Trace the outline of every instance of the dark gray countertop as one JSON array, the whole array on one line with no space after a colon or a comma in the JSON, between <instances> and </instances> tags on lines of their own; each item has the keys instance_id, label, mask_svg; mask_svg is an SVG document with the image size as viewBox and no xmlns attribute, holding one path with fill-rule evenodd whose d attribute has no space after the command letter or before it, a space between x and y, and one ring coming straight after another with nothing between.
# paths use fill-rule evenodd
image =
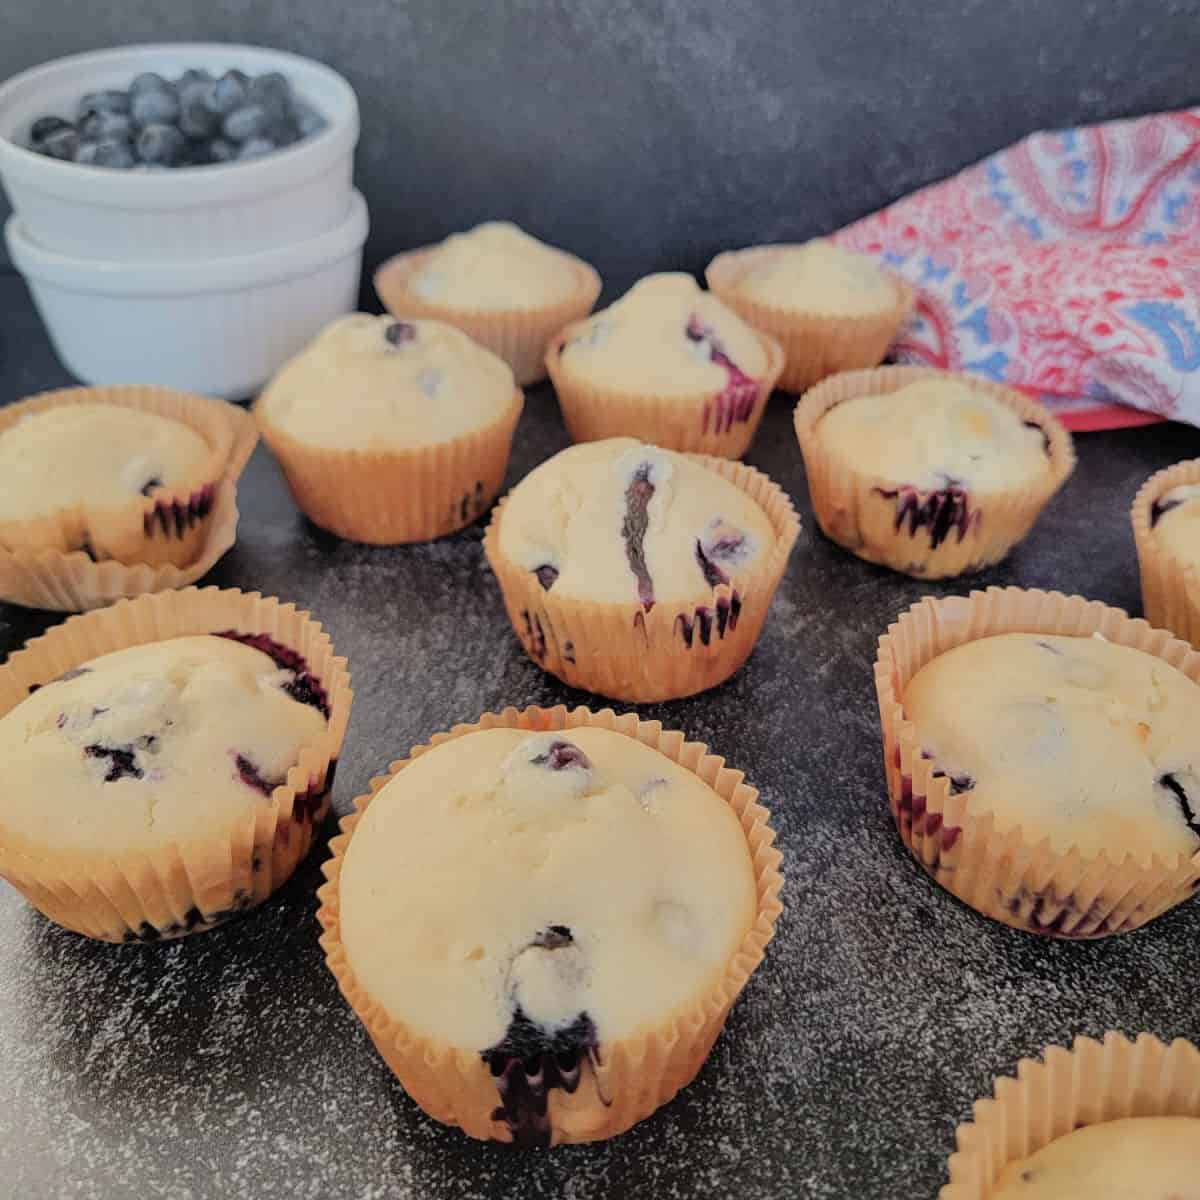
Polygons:
<instances>
[{"instance_id":1,"label":"dark gray countertop","mask_svg":"<svg viewBox=\"0 0 1200 1200\"><path fill-rule=\"evenodd\" d=\"M662 1111L614 1142L531 1154L474 1142L423 1117L390 1076L323 966L314 914L323 841L280 894L248 917L210 933L155 947L97 945L53 927L0 884L0 1192L15 1197L405 1197L452 1200L501 1197L705 1197L930 1200L942 1182L955 1127L994 1077L1047 1044L1112 1029L1200 1039L1200 992L1195 987L1200 904L1187 904L1133 935L1082 945L1037 938L986 921L937 888L903 850L886 807L872 675L876 638L901 609L928 592L965 590L911 581L854 559L820 537L811 518L788 398L776 397L748 458L793 495L806 523L762 637L748 665L723 687L693 699L640 710L709 743L763 791L785 856L785 911L776 937L696 1082ZM349 661L357 696L334 795L339 814L384 764L436 731L501 706L588 702L541 672L520 652L481 554L481 525L433 545L377 550L340 543L309 526L294 510L274 464L260 447L242 484L239 543L206 581L276 594L313 610ZM1200 430L1166 425L1078 438L1079 470L1010 561L971 582L1060 588L1140 611L1137 570L1127 511L1138 484L1156 468L1200 453ZM0 402L65 382L18 282L0 274ZM509 472L510 483L567 443L551 392L531 392ZM7 652L61 618L0 606L0 651Z\"/></svg>"}]
</instances>

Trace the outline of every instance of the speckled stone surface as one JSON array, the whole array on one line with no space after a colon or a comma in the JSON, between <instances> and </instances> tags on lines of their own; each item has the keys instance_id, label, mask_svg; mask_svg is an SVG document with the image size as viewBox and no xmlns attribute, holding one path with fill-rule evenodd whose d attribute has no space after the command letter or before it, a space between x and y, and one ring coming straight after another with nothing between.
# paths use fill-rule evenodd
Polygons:
<instances>
[{"instance_id":1,"label":"speckled stone surface","mask_svg":"<svg viewBox=\"0 0 1200 1200\"><path fill-rule=\"evenodd\" d=\"M874 1200L931 1200L942 1182L955 1127L996 1075L1049 1044L1113 1028L1200 1039L1200 995L1195 986L1200 904L1190 903L1133 935L1082 945L1035 938L985 921L941 891L902 850L886 807L871 670L877 636L902 608L926 593L962 591L962 584L925 585L861 563L824 540L813 526L786 397L776 397L749 457L795 497L806 523L756 653L730 683L701 697L640 710L709 743L763 791L785 856L787 910L767 955L695 1083L654 1117L610 1144L527 1153L476 1143L423 1117L390 1076L323 968L314 913L323 842L278 896L237 923L166 946L100 946L54 928L0 883L0 1193L22 1198L393 1197L416 1200L613 1197ZM278 594L314 610L350 662L357 697L334 796L339 814L385 763L437 730L500 706L587 702L544 675L520 653L481 555L481 526L430 546L374 550L341 543L314 530L294 511L274 464L260 447L243 482L240 541L208 581ZM1138 611L1137 571L1126 511L1139 482L1164 463L1200 454L1200 431L1167 426L1079 437L1080 467L1012 560L976 580L1071 590ZM64 381L17 287L0 277L0 401ZM510 483L566 442L552 395L543 387L530 394L510 471ZM8 651L60 618L0 606L0 650Z\"/></svg>"}]
</instances>

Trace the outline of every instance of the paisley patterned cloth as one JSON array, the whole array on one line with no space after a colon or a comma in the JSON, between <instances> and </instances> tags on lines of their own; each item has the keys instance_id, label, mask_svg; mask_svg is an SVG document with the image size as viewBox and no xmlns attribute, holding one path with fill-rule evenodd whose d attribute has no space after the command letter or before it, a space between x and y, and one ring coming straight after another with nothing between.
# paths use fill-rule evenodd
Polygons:
<instances>
[{"instance_id":1,"label":"paisley patterned cloth","mask_svg":"<svg viewBox=\"0 0 1200 1200\"><path fill-rule=\"evenodd\" d=\"M896 360L975 372L1043 397L1077 430L1141 423L1147 418L1117 404L1200 425L1200 114L1200 108L1056 132L1041 132L838 232L835 241L871 255L918 286L922 298L894 349Z\"/></svg>"}]
</instances>

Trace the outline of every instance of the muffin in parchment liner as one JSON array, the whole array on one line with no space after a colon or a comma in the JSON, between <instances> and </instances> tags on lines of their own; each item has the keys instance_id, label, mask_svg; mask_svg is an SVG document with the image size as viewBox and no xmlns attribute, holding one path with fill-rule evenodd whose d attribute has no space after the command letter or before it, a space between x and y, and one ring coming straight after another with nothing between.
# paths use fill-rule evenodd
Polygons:
<instances>
[{"instance_id":1,"label":"muffin in parchment liner","mask_svg":"<svg viewBox=\"0 0 1200 1200\"><path fill-rule=\"evenodd\" d=\"M1178 463L1156 472L1139 488L1131 508L1131 518L1138 557L1144 614L1151 624L1168 629L1194 645L1200 644L1200 567L1181 558L1162 545L1156 533L1158 522L1167 510L1161 503L1164 496L1177 488L1200 485L1200 458Z\"/></svg>"},{"instance_id":2,"label":"muffin in parchment liner","mask_svg":"<svg viewBox=\"0 0 1200 1200\"><path fill-rule=\"evenodd\" d=\"M0 555L13 555L21 559L53 552L65 559L75 553L99 562L110 560L129 566L172 566L185 570L204 556L211 536L217 493L223 483L235 485L258 439L254 423L243 410L226 402L160 388L131 386L102 388L70 388L41 394L0 409L0 434L29 416L74 405L113 405L177 422L204 440L207 454L184 479L171 486L150 486L117 507L68 506L27 520L0 522ZM80 573L73 563L63 563L63 575L78 581ZM41 572L50 570L44 559Z\"/></svg>"},{"instance_id":3,"label":"muffin in parchment liner","mask_svg":"<svg viewBox=\"0 0 1200 1200\"><path fill-rule=\"evenodd\" d=\"M627 602L590 601L545 589L535 573L508 559L500 548L500 530L505 517L506 499L497 506L484 538L484 552L499 583L512 628L532 661L569 685L617 700L639 703L688 696L718 685L735 672L749 656L760 633L801 525L789 497L768 476L736 460L689 454L691 459L722 477L757 502L776 535L770 552L748 570L733 572L728 582L718 584L704 600L685 605L663 601L648 609L633 597Z\"/></svg>"},{"instance_id":4,"label":"muffin in parchment liner","mask_svg":"<svg viewBox=\"0 0 1200 1200\"><path fill-rule=\"evenodd\" d=\"M788 246L765 245L718 254L706 267L705 278L709 289L750 324L779 343L786 359L776 385L786 391L800 394L831 374L877 366L916 305L916 292L904 279L885 272L895 291L895 303L879 311L849 315L780 307L748 295L739 285L748 273Z\"/></svg>"},{"instance_id":5,"label":"muffin in parchment liner","mask_svg":"<svg viewBox=\"0 0 1200 1200\"><path fill-rule=\"evenodd\" d=\"M938 1200L986 1200L1005 1168L1080 1128L1137 1117L1200 1117L1200 1048L1180 1038L1168 1044L1145 1032L1132 1039L1112 1030L1100 1040L1078 1037L1070 1048L1051 1046L1037 1059L1021 1059L1013 1076L997 1078L993 1097L976 1101L972 1120L961 1124L956 1131L957 1151L948 1159L949 1182L941 1189Z\"/></svg>"},{"instance_id":6,"label":"muffin in parchment liner","mask_svg":"<svg viewBox=\"0 0 1200 1200\"><path fill-rule=\"evenodd\" d=\"M309 615L274 598L232 590L189 588L143 596L72 618L16 651L0 669L0 716L8 713L27 697L93 659L126 648L194 634L232 635L296 672L308 693L319 698L325 720L320 736L305 744L283 783L247 806L245 817L182 842L155 835L152 821L141 844L116 849L68 847L7 825L0 804L0 874L50 919L69 929L105 941L159 940L206 929L263 901L289 877L312 843L314 832L328 810L329 791L353 699L345 660L335 656L328 636Z\"/></svg>"},{"instance_id":7,"label":"muffin in parchment liner","mask_svg":"<svg viewBox=\"0 0 1200 1200\"><path fill-rule=\"evenodd\" d=\"M409 319L431 319L455 326L509 364L520 387L529 386L546 378L545 356L552 337L565 326L586 316L592 309L602 289L600 276L589 264L564 251L544 246L568 265L575 280L575 290L570 296L541 306L503 310L475 310L427 300L412 289L412 279L426 268L438 246L427 246L392 256L377 269L374 278L375 288L385 308L394 316Z\"/></svg>"},{"instance_id":8,"label":"muffin in parchment liner","mask_svg":"<svg viewBox=\"0 0 1200 1200\"><path fill-rule=\"evenodd\" d=\"M550 344L545 357L546 370L554 386L568 433L575 443L621 436L629 436L676 451L738 459L747 451L757 431L784 362L784 350L774 338L755 330L766 358L766 370L753 381L742 379L716 392L697 392L693 394L641 392L601 386L570 371L561 359L562 349L578 330L578 322L561 330Z\"/></svg>"},{"instance_id":9,"label":"muffin in parchment liner","mask_svg":"<svg viewBox=\"0 0 1200 1200\"><path fill-rule=\"evenodd\" d=\"M741 774L679 732L664 731L660 723L639 721L636 715L560 707L486 713L475 723L458 725L390 765L388 774L371 780L371 793L355 799L355 811L342 821L341 834L331 841L318 915L327 965L380 1053L408 1093L427 1114L476 1138L540 1145L599 1140L621 1133L668 1101L695 1076L724 1025L730 1007L761 961L780 912L781 860L767 812ZM756 914L718 981L675 1012L666 1012L657 1024L571 1060L511 1062L502 1073L493 1068L478 1049L456 1046L421 1035L388 1012L357 977L342 938L340 887L345 858L359 823L379 791L411 762L433 748L481 730L569 731L586 727L610 731L641 742L698 777L728 803L746 839L754 881ZM511 1095L514 1088L542 1114L535 1128L515 1126L507 1116L502 1089Z\"/></svg>"},{"instance_id":10,"label":"muffin in parchment liner","mask_svg":"<svg viewBox=\"0 0 1200 1200\"><path fill-rule=\"evenodd\" d=\"M1056 417L1035 401L1014 390L974 377L915 367L884 367L832 376L813 389L796 405L794 424L804 460L810 496L819 525L825 535L859 557L923 579L940 579L978 570L1000 561L1025 537L1045 505L1071 474L1076 460L1070 434ZM921 491L897 479L859 471L834 458L821 443L820 420L838 404L857 397L885 395L925 380L950 380L999 401L1015 411L1024 424L1036 426L1042 433L1049 462L1039 484L976 493L950 484L942 490Z\"/></svg>"},{"instance_id":11,"label":"muffin in parchment liner","mask_svg":"<svg viewBox=\"0 0 1200 1200\"><path fill-rule=\"evenodd\" d=\"M1093 938L1132 931L1195 894L1200 884L1200 852L1165 859L1155 855L1083 855L1078 847L1056 851L1048 837L1026 836L1020 825L998 832L993 814L970 811L971 790L958 790L944 765L926 754L918 728L904 711L903 692L921 668L952 648L977 639L1014 632L1083 637L1099 635L1111 643L1131 647L1168 663L1193 682L1200 683L1200 654L1168 633L1101 603L1059 593L1015 588L991 588L964 596L928 597L905 611L880 639L874 674L883 734L884 761L890 806L902 840L926 872L952 894L982 914L1021 930L1065 938Z\"/></svg>"}]
</instances>

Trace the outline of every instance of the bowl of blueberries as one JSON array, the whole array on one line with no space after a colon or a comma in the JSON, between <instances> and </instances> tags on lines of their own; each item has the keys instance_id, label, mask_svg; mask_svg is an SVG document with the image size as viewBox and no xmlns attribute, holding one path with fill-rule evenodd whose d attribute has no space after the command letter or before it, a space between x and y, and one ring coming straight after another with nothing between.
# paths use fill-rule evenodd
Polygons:
<instances>
[{"instance_id":1,"label":"bowl of blueberries","mask_svg":"<svg viewBox=\"0 0 1200 1200\"><path fill-rule=\"evenodd\" d=\"M355 306L367 223L365 204L351 183L360 116L354 91L342 76L322 64L284 52L242 45L199 43L133 46L71 56L26 71L0 85L0 179L14 209L4 231L13 262L25 276L60 357L72 372L90 383L153 383L231 397L249 395L326 322ZM154 356L146 356L146 320L161 326Z\"/></svg>"}]
</instances>

